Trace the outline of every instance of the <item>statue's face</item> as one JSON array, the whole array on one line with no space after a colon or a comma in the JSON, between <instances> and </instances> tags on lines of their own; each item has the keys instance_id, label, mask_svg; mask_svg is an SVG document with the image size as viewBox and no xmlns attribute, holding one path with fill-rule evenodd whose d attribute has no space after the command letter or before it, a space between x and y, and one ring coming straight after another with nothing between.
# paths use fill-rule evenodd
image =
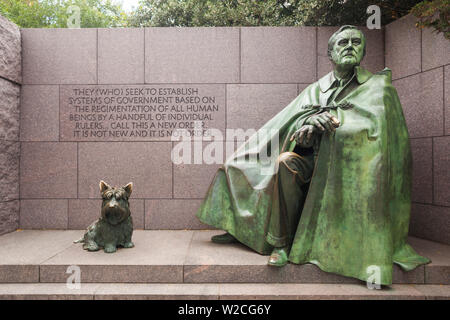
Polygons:
<instances>
[{"instance_id":1,"label":"statue's face","mask_svg":"<svg viewBox=\"0 0 450 320\"><path fill-rule=\"evenodd\" d=\"M364 55L364 48L365 44L363 40L359 31L354 29L346 29L337 35L334 44L333 49L331 53L331 60L337 65L345 65L354 66L359 65Z\"/></svg>"}]
</instances>

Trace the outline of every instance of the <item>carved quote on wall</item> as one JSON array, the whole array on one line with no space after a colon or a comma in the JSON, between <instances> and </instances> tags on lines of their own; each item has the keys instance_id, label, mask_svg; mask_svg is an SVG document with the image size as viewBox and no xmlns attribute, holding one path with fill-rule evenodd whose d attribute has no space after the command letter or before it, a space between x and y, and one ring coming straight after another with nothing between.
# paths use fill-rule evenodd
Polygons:
<instances>
[{"instance_id":1,"label":"carved quote on wall","mask_svg":"<svg viewBox=\"0 0 450 320\"><path fill-rule=\"evenodd\" d=\"M192 136L207 135L208 129L213 128L223 130L225 125L225 89L223 85L83 85L68 85L60 87L60 141L169 141L172 135L179 133L180 128Z\"/></svg>"}]
</instances>

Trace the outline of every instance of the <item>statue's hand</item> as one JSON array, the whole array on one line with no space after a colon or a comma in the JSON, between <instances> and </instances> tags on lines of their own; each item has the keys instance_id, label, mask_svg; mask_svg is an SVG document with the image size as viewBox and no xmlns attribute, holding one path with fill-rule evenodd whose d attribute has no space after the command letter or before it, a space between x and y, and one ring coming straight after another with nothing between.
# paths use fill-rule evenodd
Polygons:
<instances>
[{"instance_id":1,"label":"statue's hand","mask_svg":"<svg viewBox=\"0 0 450 320\"><path fill-rule=\"evenodd\" d=\"M337 127L339 127L340 123L338 119L333 115L326 111L318 114L313 115L306 120L305 123L307 125L312 125L316 127L318 129L323 132L326 131L331 132L335 131Z\"/></svg>"},{"instance_id":2,"label":"statue's hand","mask_svg":"<svg viewBox=\"0 0 450 320\"><path fill-rule=\"evenodd\" d=\"M312 146L312 140L313 134L318 130L312 125L304 125L299 129L291 136L290 141L291 141L295 140L299 145L303 147L308 148Z\"/></svg>"}]
</instances>

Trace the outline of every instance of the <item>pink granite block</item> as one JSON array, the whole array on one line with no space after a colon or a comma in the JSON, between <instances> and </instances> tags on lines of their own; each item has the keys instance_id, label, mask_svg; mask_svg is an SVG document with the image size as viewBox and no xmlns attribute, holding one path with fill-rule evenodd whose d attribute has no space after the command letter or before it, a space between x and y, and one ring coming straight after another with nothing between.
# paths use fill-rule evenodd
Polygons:
<instances>
[{"instance_id":1,"label":"pink granite block","mask_svg":"<svg viewBox=\"0 0 450 320\"><path fill-rule=\"evenodd\" d=\"M0 283L12 283L39 282L39 264L52 257L66 248L71 245L73 240L77 239L78 235L74 234L74 231L60 230L18 230L0 237Z\"/></svg>"},{"instance_id":2,"label":"pink granite block","mask_svg":"<svg viewBox=\"0 0 450 320\"><path fill-rule=\"evenodd\" d=\"M423 139L412 139L410 140L413 159L413 174L412 197L412 201L423 203L432 203L433 198L432 191L433 190L432 183L432 138L425 138Z\"/></svg>"},{"instance_id":3,"label":"pink granite block","mask_svg":"<svg viewBox=\"0 0 450 320\"><path fill-rule=\"evenodd\" d=\"M0 264L0 283L34 283L39 282L39 265L28 265L24 264L18 265L10 265Z\"/></svg>"},{"instance_id":4,"label":"pink granite block","mask_svg":"<svg viewBox=\"0 0 450 320\"><path fill-rule=\"evenodd\" d=\"M235 84L227 86L227 128L240 129L246 130L249 129L257 130L287 106L290 102L296 98L297 94L297 84Z\"/></svg>"},{"instance_id":5,"label":"pink granite block","mask_svg":"<svg viewBox=\"0 0 450 320\"><path fill-rule=\"evenodd\" d=\"M80 231L58 230L19 230L0 236L0 283L12 283L39 282L39 265L57 254L73 244L72 241L80 237Z\"/></svg>"},{"instance_id":6,"label":"pink granite block","mask_svg":"<svg viewBox=\"0 0 450 320\"><path fill-rule=\"evenodd\" d=\"M303 84L299 83L298 85L297 83L297 95L298 95L305 89L310 85L308 84Z\"/></svg>"},{"instance_id":7,"label":"pink granite block","mask_svg":"<svg viewBox=\"0 0 450 320\"><path fill-rule=\"evenodd\" d=\"M20 172L20 192L21 198L73 198L77 197L77 143L43 142L22 142L21 147Z\"/></svg>"},{"instance_id":8,"label":"pink granite block","mask_svg":"<svg viewBox=\"0 0 450 320\"><path fill-rule=\"evenodd\" d=\"M210 141L201 141L195 140L191 143L187 142L173 142L173 156L172 154L174 179L173 198L181 198L202 199L206 194L208 188L215 174L219 168L224 162L226 156L231 154L235 149L227 150L227 144L222 140L223 136L218 134L218 137L212 137Z\"/></svg>"},{"instance_id":9,"label":"pink granite block","mask_svg":"<svg viewBox=\"0 0 450 320\"><path fill-rule=\"evenodd\" d=\"M437 33L431 28L423 28L422 31L422 69L423 71L442 66L450 63L450 41L444 37L443 33Z\"/></svg>"},{"instance_id":10,"label":"pink granite block","mask_svg":"<svg viewBox=\"0 0 450 320\"><path fill-rule=\"evenodd\" d=\"M73 240L78 238L82 234L81 230L74 231L72 230L23 230L19 229L14 232L9 233L0 237L0 257L1 255L0 265L9 265L13 266L24 265L28 265L37 266L73 245Z\"/></svg>"},{"instance_id":11,"label":"pink granite block","mask_svg":"<svg viewBox=\"0 0 450 320\"><path fill-rule=\"evenodd\" d=\"M445 85L444 92L444 96L445 98L444 103L445 105L444 112L445 120L444 118L445 128L445 135L450 135L450 66L446 66L444 69L444 87Z\"/></svg>"},{"instance_id":12,"label":"pink granite block","mask_svg":"<svg viewBox=\"0 0 450 320\"><path fill-rule=\"evenodd\" d=\"M81 283L116 283L120 282L127 283L162 283L183 282L183 262L186 256L192 235L192 231L146 231L136 230L133 234L133 240L135 247L131 249L121 248L113 254L106 253L102 250L95 252L89 252L81 249L81 244L73 244L65 250L49 259L40 265L40 282L66 282L68 275L66 271L68 266L77 264L81 269Z\"/></svg>"},{"instance_id":13,"label":"pink granite block","mask_svg":"<svg viewBox=\"0 0 450 320\"><path fill-rule=\"evenodd\" d=\"M360 28L366 37L366 54L361 64L361 66L367 69L373 73L380 71L384 68L384 35L383 30L370 30L365 27ZM327 55L328 41L332 34L340 28L336 27L318 27L317 31L318 33L318 53L317 51L318 59L318 78L320 78L334 69Z\"/></svg>"},{"instance_id":14,"label":"pink granite block","mask_svg":"<svg viewBox=\"0 0 450 320\"><path fill-rule=\"evenodd\" d=\"M450 207L446 207L413 203L411 212L410 227L410 235L439 242L450 244Z\"/></svg>"},{"instance_id":15,"label":"pink granite block","mask_svg":"<svg viewBox=\"0 0 450 320\"><path fill-rule=\"evenodd\" d=\"M19 27L4 17L0 15L0 77L19 83L22 83L21 62L21 36Z\"/></svg>"},{"instance_id":16,"label":"pink granite block","mask_svg":"<svg viewBox=\"0 0 450 320\"><path fill-rule=\"evenodd\" d=\"M144 29L124 28L113 28L109 29L98 29L98 83L103 84L128 84L144 83Z\"/></svg>"},{"instance_id":17,"label":"pink granite block","mask_svg":"<svg viewBox=\"0 0 450 320\"><path fill-rule=\"evenodd\" d=\"M450 300L450 286L448 285L417 285L413 287L420 292L425 295L425 299L430 300Z\"/></svg>"},{"instance_id":18,"label":"pink granite block","mask_svg":"<svg viewBox=\"0 0 450 320\"><path fill-rule=\"evenodd\" d=\"M421 71L421 31L415 27L415 22L417 19L412 15L407 15L387 25L385 29L386 66L392 70L392 75L393 79L403 78L403 77L417 73Z\"/></svg>"},{"instance_id":19,"label":"pink granite block","mask_svg":"<svg viewBox=\"0 0 450 320\"><path fill-rule=\"evenodd\" d=\"M23 84L92 84L97 83L97 30L92 28L80 29L61 29L52 28L48 29L22 29L22 48Z\"/></svg>"},{"instance_id":20,"label":"pink granite block","mask_svg":"<svg viewBox=\"0 0 450 320\"><path fill-rule=\"evenodd\" d=\"M80 198L98 198L99 190L99 181L103 180L112 186L119 185L124 185L129 182L133 182L133 198L166 198L172 196L172 179L171 146L171 142L111 142L107 143L99 142L90 142L88 143L79 143L79 187L78 194Z\"/></svg>"},{"instance_id":21,"label":"pink granite block","mask_svg":"<svg viewBox=\"0 0 450 320\"><path fill-rule=\"evenodd\" d=\"M425 299L425 293L419 292L422 286L396 285L385 287L380 290L369 290L365 283L345 284L329 284L325 283L313 284L292 284L264 283L246 284L220 284L220 300L418 300ZM427 293L431 297L435 297L438 290L429 289ZM445 290L439 290L440 294L445 294ZM335 310L329 309L329 315Z\"/></svg>"},{"instance_id":22,"label":"pink granite block","mask_svg":"<svg viewBox=\"0 0 450 320\"><path fill-rule=\"evenodd\" d=\"M68 223L68 200L64 199L62 200L45 199L41 200L26 200L22 199L20 209L20 228L25 229L67 229Z\"/></svg>"},{"instance_id":23,"label":"pink granite block","mask_svg":"<svg viewBox=\"0 0 450 320\"><path fill-rule=\"evenodd\" d=\"M266 261L265 265L246 265L242 264L238 265L208 264L191 265L189 264L185 265L184 281L187 283L287 283L291 282L298 283L359 283L356 279L345 277L323 272L317 266L309 264L298 266L291 264L282 268L274 268L267 265L267 261L268 257L264 257Z\"/></svg>"},{"instance_id":24,"label":"pink granite block","mask_svg":"<svg viewBox=\"0 0 450 320\"><path fill-rule=\"evenodd\" d=\"M116 264L102 265L91 265L82 264L74 260L72 264L42 264L39 269L40 272L39 277L41 282L48 283L66 283L68 276L66 270L71 265L76 265L80 267L81 271L81 282L83 283L178 283L183 282L183 266L170 264L164 265L133 264L125 265ZM95 252L88 252L79 247L73 249L71 253L73 257L77 257L82 254L81 251L92 256L100 254L105 254L103 251ZM136 248L130 249L121 248L113 254L117 254L126 250L131 251ZM141 255L150 254L146 252ZM136 244L133 236L133 242ZM113 255L106 254L110 257ZM137 254L135 257L139 257Z\"/></svg>"},{"instance_id":25,"label":"pink granite block","mask_svg":"<svg viewBox=\"0 0 450 320\"><path fill-rule=\"evenodd\" d=\"M184 229L192 230L197 229L213 229L213 227L201 223L195 215L200 206L202 200L196 199L175 199L169 200L163 199L165 200L145 200L145 229L162 230L167 229L171 230Z\"/></svg>"},{"instance_id":26,"label":"pink granite block","mask_svg":"<svg viewBox=\"0 0 450 320\"><path fill-rule=\"evenodd\" d=\"M20 141L58 141L59 137L59 91L58 86L38 85L23 85L21 93L20 132Z\"/></svg>"},{"instance_id":27,"label":"pink granite block","mask_svg":"<svg viewBox=\"0 0 450 320\"><path fill-rule=\"evenodd\" d=\"M441 68L439 68L392 82L397 89L402 106L409 132L411 138L421 137L440 136L443 132L443 73Z\"/></svg>"},{"instance_id":28,"label":"pink granite block","mask_svg":"<svg viewBox=\"0 0 450 320\"><path fill-rule=\"evenodd\" d=\"M246 83L309 83L316 80L316 29L313 27L260 27L256 28L241 28L241 82Z\"/></svg>"},{"instance_id":29,"label":"pink granite block","mask_svg":"<svg viewBox=\"0 0 450 320\"><path fill-rule=\"evenodd\" d=\"M82 284L79 289L74 289L70 287L65 283L58 284L36 283L24 284L13 283L9 284L0 284L0 299L3 300L94 300L94 293L99 285L97 284Z\"/></svg>"},{"instance_id":30,"label":"pink granite block","mask_svg":"<svg viewBox=\"0 0 450 320\"><path fill-rule=\"evenodd\" d=\"M19 135L20 91L20 86L12 83L9 81L0 78L0 140L19 141Z\"/></svg>"},{"instance_id":31,"label":"pink granite block","mask_svg":"<svg viewBox=\"0 0 450 320\"><path fill-rule=\"evenodd\" d=\"M431 263L425 265L425 283L429 284L433 284L450 285L450 246L444 244L422 239L409 237L408 241L416 251L418 253L430 259Z\"/></svg>"},{"instance_id":32,"label":"pink granite block","mask_svg":"<svg viewBox=\"0 0 450 320\"><path fill-rule=\"evenodd\" d=\"M102 201L101 199L69 199L68 207L68 229L85 229L101 216L101 207ZM132 193L129 203L134 229L144 229L144 199L132 199L133 195ZM99 198L100 198L100 191L99 193Z\"/></svg>"},{"instance_id":33,"label":"pink granite block","mask_svg":"<svg viewBox=\"0 0 450 320\"><path fill-rule=\"evenodd\" d=\"M450 140L450 136L443 137L439 137L433 138L433 158L434 180L434 203L439 205L450 206Z\"/></svg>"},{"instance_id":34,"label":"pink granite block","mask_svg":"<svg viewBox=\"0 0 450 320\"><path fill-rule=\"evenodd\" d=\"M99 289L95 291L95 300L219 300L219 284L176 284L156 283L151 285L139 283L135 284L102 284Z\"/></svg>"},{"instance_id":35,"label":"pink granite block","mask_svg":"<svg viewBox=\"0 0 450 320\"><path fill-rule=\"evenodd\" d=\"M234 83L239 82L239 28L226 28L217 27L213 28L145 28L145 83Z\"/></svg>"},{"instance_id":36,"label":"pink granite block","mask_svg":"<svg viewBox=\"0 0 450 320\"><path fill-rule=\"evenodd\" d=\"M424 278L425 270L425 266L423 265L419 266L412 270L408 271L403 270L399 265L395 264L393 266L392 282L394 283L417 284L421 284L425 283L425 276Z\"/></svg>"},{"instance_id":37,"label":"pink granite block","mask_svg":"<svg viewBox=\"0 0 450 320\"><path fill-rule=\"evenodd\" d=\"M0 202L0 235L16 230L19 226L19 222L20 200L11 200L13 201Z\"/></svg>"},{"instance_id":38,"label":"pink granite block","mask_svg":"<svg viewBox=\"0 0 450 320\"><path fill-rule=\"evenodd\" d=\"M177 165L174 165L174 198L203 198L206 194L207 190L210 185L215 174L221 165L222 164L181 164Z\"/></svg>"},{"instance_id":39,"label":"pink granite block","mask_svg":"<svg viewBox=\"0 0 450 320\"><path fill-rule=\"evenodd\" d=\"M385 68L385 62L384 55L367 55L363 60L361 64L361 66L365 68L371 72L374 73L381 71Z\"/></svg>"},{"instance_id":40,"label":"pink granite block","mask_svg":"<svg viewBox=\"0 0 450 320\"><path fill-rule=\"evenodd\" d=\"M318 58L318 77L316 78L320 79L321 78L330 72L333 71L333 66L331 62L327 56L322 55L318 55L317 60Z\"/></svg>"},{"instance_id":41,"label":"pink granite block","mask_svg":"<svg viewBox=\"0 0 450 320\"><path fill-rule=\"evenodd\" d=\"M332 34L340 28L336 26L323 26L317 28L317 56L327 57L328 43L328 41ZM365 32L365 30L362 31Z\"/></svg>"},{"instance_id":42,"label":"pink granite block","mask_svg":"<svg viewBox=\"0 0 450 320\"><path fill-rule=\"evenodd\" d=\"M449 286L450 284L450 268L448 265L444 266L439 266L427 265L425 271L425 282L428 284L437 284Z\"/></svg>"},{"instance_id":43,"label":"pink granite block","mask_svg":"<svg viewBox=\"0 0 450 320\"><path fill-rule=\"evenodd\" d=\"M92 223L100 217L100 210L102 201L99 199L70 199L68 203L68 229L75 229L73 230L85 229Z\"/></svg>"},{"instance_id":44,"label":"pink granite block","mask_svg":"<svg viewBox=\"0 0 450 320\"><path fill-rule=\"evenodd\" d=\"M8 201L12 200L19 199L19 182L20 142L8 141L4 141L0 140L0 184L4 187L0 189L0 201Z\"/></svg>"}]
</instances>

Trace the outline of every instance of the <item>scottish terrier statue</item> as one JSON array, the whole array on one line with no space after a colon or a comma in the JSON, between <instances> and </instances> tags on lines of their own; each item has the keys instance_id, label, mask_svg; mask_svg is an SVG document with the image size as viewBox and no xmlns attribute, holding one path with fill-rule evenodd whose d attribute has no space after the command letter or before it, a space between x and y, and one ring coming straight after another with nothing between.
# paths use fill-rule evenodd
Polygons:
<instances>
[{"instance_id":1,"label":"scottish terrier statue","mask_svg":"<svg viewBox=\"0 0 450 320\"><path fill-rule=\"evenodd\" d=\"M74 243L83 243L83 249L90 251L97 251L103 248L105 253L112 253L117 251L117 247L130 248L134 247L132 240L133 226L131 214L128 200L132 191L132 182L122 187L112 187L103 181L100 181L99 185L101 194L103 200L101 210L101 217L90 225L82 238Z\"/></svg>"}]
</instances>

